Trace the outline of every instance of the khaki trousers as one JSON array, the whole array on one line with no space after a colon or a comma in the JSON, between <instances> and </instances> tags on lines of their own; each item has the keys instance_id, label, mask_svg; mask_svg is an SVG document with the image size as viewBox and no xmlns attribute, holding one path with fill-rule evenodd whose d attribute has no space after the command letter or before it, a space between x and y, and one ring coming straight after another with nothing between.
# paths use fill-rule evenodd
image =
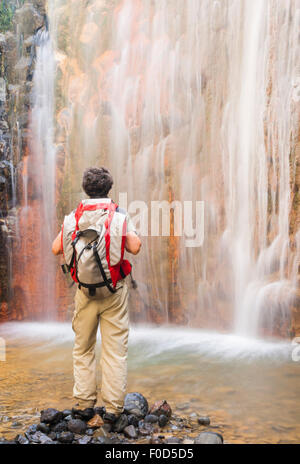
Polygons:
<instances>
[{"instance_id":1,"label":"khaki trousers","mask_svg":"<svg viewBox=\"0 0 300 464\"><path fill-rule=\"evenodd\" d=\"M115 294L110 294L104 298L88 297L81 290L77 289L75 300L75 309L72 322L72 327L75 333L75 341L73 351L74 383L73 395L78 401L80 407L93 407L97 402L96 368L95 347L98 326L100 322L101 342L101 357L100 364L102 377L101 382L101 396L107 412L119 415L123 410L124 400L127 384L127 360L129 321L127 304L128 294L128 287L124 281Z\"/></svg>"}]
</instances>

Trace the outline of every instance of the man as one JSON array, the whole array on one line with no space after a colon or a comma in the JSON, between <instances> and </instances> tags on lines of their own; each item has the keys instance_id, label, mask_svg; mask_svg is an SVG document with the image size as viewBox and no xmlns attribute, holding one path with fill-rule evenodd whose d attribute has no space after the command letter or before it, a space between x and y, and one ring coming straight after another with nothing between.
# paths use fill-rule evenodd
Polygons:
<instances>
[{"instance_id":1,"label":"man","mask_svg":"<svg viewBox=\"0 0 300 464\"><path fill-rule=\"evenodd\" d=\"M108 422L114 422L123 411L124 399L127 383L127 353L129 326L128 310L127 306L128 288L122 274L113 283L107 284L107 288L99 288L95 289L85 288L79 284L75 298L75 309L72 322L72 327L75 333L75 342L73 351L74 383L73 395L77 401L76 407L83 409L95 406L97 399L95 348L97 331L99 322L102 342L100 366L102 371L101 394L106 410L104 420ZM127 213L117 207L108 196L114 181L108 170L102 167L100 168L89 168L84 172L82 186L89 199L83 200L80 206L85 211L89 221L88 225L92 225L91 221L96 222L109 211L114 211L125 224L126 234L124 238L126 251L135 255L139 253L141 246L141 242ZM65 260L68 244L68 234L72 233L72 246L74 246L74 238L76 234L74 230L75 220L77 229L80 228L78 209L65 218L62 230L53 242L52 251L56 256L64 252ZM92 247L88 243L87 251ZM115 239L110 236L110 243ZM115 246L120 242L115 241ZM75 282L78 276L76 272Z\"/></svg>"}]
</instances>

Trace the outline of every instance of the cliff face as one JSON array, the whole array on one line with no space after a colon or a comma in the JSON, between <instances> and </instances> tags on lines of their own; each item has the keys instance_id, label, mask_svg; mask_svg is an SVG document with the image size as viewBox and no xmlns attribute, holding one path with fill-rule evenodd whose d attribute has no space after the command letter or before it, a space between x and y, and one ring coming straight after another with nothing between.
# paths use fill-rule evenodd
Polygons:
<instances>
[{"instance_id":1,"label":"cliff face","mask_svg":"<svg viewBox=\"0 0 300 464\"><path fill-rule=\"evenodd\" d=\"M55 91L53 97L53 164L49 166L45 160L47 150L33 129L38 119L33 106L33 74L36 64L38 30L45 30L45 1L27 1L14 11L12 21L0 37L1 62L0 83L0 244L3 251L0 256L0 320L42 317L47 306L53 305L52 317L65 318L72 299L60 272L47 255L52 229L46 242L40 232L46 233L44 207L47 194L55 195L57 231L64 215L74 208L82 195L80 187L83 170L90 165L105 165L111 169L115 182L113 197L117 202L119 193L127 192L129 201L144 201L148 208L148 234L151 227L151 201L180 201L205 201L205 241L203 247L187 248L183 237L176 236L174 223L176 210L170 210L170 237L144 237L143 255L135 261L135 276L139 282L139 290L131 295L131 317L136 321L167 322L232 331L236 325L243 331L251 330L285 337L299 334L300 326L299 264L300 250L300 178L299 83L296 78L295 45L297 41L296 8L275 0L263 2L257 11L250 1L198 2L164 2L105 0L86 2L79 0L55 0L47 5L55 65ZM55 168L55 181L50 171L50 166ZM139 210L132 208L132 216Z\"/></svg>"},{"instance_id":2,"label":"cliff face","mask_svg":"<svg viewBox=\"0 0 300 464\"><path fill-rule=\"evenodd\" d=\"M45 0L24 1L13 0L2 3L0 39L0 178L0 246L1 250L0 259L0 320L13 319L22 319L24 314L21 300L19 310L15 305L7 305L15 295L12 286L13 250L18 253L18 243L22 234L19 226L18 213L24 198L23 177L24 165L28 156L30 135L29 126L30 111L32 103L32 80L35 63L35 35L37 31L45 26Z\"/></svg>"}]
</instances>

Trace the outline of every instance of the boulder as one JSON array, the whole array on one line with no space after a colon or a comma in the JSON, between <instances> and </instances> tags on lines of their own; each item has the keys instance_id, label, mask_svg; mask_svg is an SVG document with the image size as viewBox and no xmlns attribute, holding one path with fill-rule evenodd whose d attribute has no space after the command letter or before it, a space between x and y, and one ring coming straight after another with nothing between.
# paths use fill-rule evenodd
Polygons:
<instances>
[{"instance_id":1,"label":"boulder","mask_svg":"<svg viewBox=\"0 0 300 464\"><path fill-rule=\"evenodd\" d=\"M148 403L146 399L142 394L136 392L134 393L129 393L125 396L124 405L124 409L125 413L129 414L133 414L139 418L141 418L145 417L148 411Z\"/></svg>"}]
</instances>

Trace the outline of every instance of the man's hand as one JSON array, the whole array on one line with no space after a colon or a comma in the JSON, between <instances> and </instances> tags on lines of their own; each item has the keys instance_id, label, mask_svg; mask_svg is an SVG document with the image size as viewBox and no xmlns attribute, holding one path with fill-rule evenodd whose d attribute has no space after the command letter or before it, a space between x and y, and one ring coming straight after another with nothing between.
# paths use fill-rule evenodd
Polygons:
<instances>
[{"instance_id":1,"label":"man's hand","mask_svg":"<svg viewBox=\"0 0 300 464\"><path fill-rule=\"evenodd\" d=\"M126 251L134 255L136 255L139 253L141 246L141 241L137 234L135 232L131 231L132 232L128 232L126 236L125 247Z\"/></svg>"},{"instance_id":2,"label":"man's hand","mask_svg":"<svg viewBox=\"0 0 300 464\"><path fill-rule=\"evenodd\" d=\"M52 251L54 255L59 255L63 253L63 251L61 245L61 238L62 232L60 232L55 239L52 244Z\"/></svg>"}]
</instances>

